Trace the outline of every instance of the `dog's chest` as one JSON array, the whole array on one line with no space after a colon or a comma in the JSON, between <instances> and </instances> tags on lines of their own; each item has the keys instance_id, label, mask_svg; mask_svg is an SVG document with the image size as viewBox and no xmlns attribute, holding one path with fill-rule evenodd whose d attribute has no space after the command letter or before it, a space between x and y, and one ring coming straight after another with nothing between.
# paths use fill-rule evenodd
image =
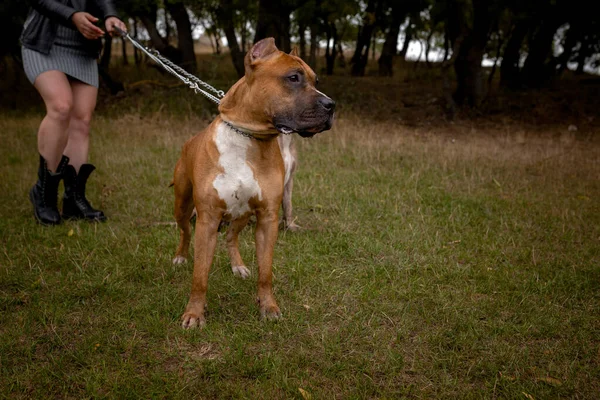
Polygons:
<instances>
[{"instance_id":1,"label":"dog's chest","mask_svg":"<svg viewBox=\"0 0 600 400\"><path fill-rule=\"evenodd\" d=\"M213 182L213 186L216 190L219 196L226 204L227 209L226 212L232 219L238 218L251 211L249 201L255 197L262 201L262 196L261 189L247 160L247 151L251 144L251 139L240 135L229 128L224 124L220 124L217 130L215 138L215 143L219 153L219 164L222 168L223 172L217 175Z\"/></svg>"}]
</instances>

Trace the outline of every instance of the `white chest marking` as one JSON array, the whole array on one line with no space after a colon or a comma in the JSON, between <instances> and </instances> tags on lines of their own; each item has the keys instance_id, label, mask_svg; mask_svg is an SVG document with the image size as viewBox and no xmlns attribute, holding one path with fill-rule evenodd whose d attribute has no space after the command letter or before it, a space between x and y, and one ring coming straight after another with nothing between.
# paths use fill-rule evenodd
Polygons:
<instances>
[{"instance_id":1,"label":"white chest marking","mask_svg":"<svg viewBox=\"0 0 600 400\"><path fill-rule=\"evenodd\" d=\"M282 140L280 142L280 148L284 164L285 170L285 175L284 184L288 183L291 173L292 166L293 160L290 148L291 147L292 135L281 135Z\"/></svg>"},{"instance_id":2,"label":"white chest marking","mask_svg":"<svg viewBox=\"0 0 600 400\"><path fill-rule=\"evenodd\" d=\"M226 213L235 219L250 211L249 200L256 196L261 200L262 196L261 189L250 167L247 162L247 150L251 144L251 139L243 136L233 131L224 124L219 124L215 138L215 143L219 152L219 163L224 171L215 178L213 185L221 199L226 203L227 209Z\"/></svg>"}]
</instances>

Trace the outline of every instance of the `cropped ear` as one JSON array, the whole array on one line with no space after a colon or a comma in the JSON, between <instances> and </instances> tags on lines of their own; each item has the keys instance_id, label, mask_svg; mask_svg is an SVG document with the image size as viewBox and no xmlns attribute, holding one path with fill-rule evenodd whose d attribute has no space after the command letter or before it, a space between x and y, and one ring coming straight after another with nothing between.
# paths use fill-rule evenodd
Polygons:
<instances>
[{"instance_id":1,"label":"cropped ear","mask_svg":"<svg viewBox=\"0 0 600 400\"><path fill-rule=\"evenodd\" d=\"M275 44L274 38L270 37L271 38L266 38L261 40L254 45L248 54L249 54L249 60L251 64L255 63L257 61L262 60L268 58L272 54L278 51L278 50Z\"/></svg>"},{"instance_id":2,"label":"cropped ear","mask_svg":"<svg viewBox=\"0 0 600 400\"><path fill-rule=\"evenodd\" d=\"M270 37L261 40L255 44L252 48L246 55L244 59L245 73L246 79L248 83L252 82L253 71L257 64L271 57L272 55L277 54L278 50L275 44L274 38Z\"/></svg>"},{"instance_id":3,"label":"cropped ear","mask_svg":"<svg viewBox=\"0 0 600 400\"><path fill-rule=\"evenodd\" d=\"M292 56L294 56L299 57L299 53L297 45L296 47L295 45L289 54Z\"/></svg>"}]
</instances>

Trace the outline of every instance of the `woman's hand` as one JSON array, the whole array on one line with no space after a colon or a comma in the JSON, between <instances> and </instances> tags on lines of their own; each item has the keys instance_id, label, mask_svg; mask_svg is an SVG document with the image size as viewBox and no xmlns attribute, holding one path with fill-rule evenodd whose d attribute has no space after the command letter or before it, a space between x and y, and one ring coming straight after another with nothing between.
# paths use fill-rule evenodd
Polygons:
<instances>
[{"instance_id":1,"label":"woman's hand","mask_svg":"<svg viewBox=\"0 0 600 400\"><path fill-rule=\"evenodd\" d=\"M78 31L87 39L93 40L103 37L104 33L101 29L93 24L99 20L90 14L85 12L77 12L72 15L71 19Z\"/></svg>"},{"instance_id":2,"label":"woman's hand","mask_svg":"<svg viewBox=\"0 0 600 400\"><path fill-rule=\"evenodd\" d=\"M107 32L112 36L120 36L119 32L115 30L115 27L120 28L121 30L126 32L127 30L125 23L116 17L110 17L106 19L105 24Z\"/></svg>"}]
</instances>

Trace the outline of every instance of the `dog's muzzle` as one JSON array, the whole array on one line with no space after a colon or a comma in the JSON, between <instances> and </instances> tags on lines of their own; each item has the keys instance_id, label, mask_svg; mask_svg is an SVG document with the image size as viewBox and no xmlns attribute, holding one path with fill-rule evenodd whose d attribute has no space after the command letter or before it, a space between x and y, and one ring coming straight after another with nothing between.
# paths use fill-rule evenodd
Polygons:
<instances>
[{"instance_id":1,"label":"dog's muzzle","mask_svg":"<svg viewBox=\"0 0 600 400\"><path fill-rule=\"evenodd\" d=\"M331 129L333 123L335 107L335 102L328 97L323 96L318 99L315 106L302 112L297 117L279 118L275 118L275 126L278 131L285 134L297 133L303 138L311 137L321 132Z\"/></svg>"}]
</instances>

